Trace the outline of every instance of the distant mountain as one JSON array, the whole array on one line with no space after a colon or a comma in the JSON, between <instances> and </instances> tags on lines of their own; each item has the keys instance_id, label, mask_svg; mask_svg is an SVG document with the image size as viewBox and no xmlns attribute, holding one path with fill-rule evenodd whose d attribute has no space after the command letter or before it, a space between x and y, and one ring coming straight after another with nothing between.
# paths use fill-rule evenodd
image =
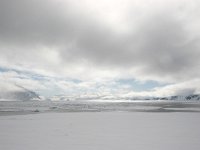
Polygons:
<instances>
[{"instance_id":1,"label":"distant mountain","mask_svg":"<svg viewBox=\"0 0 200 150\"><path fill-rule=\"evenodd\" d=\"M160 98L162 101L162 99L171 100L200 100L200 94L190 94L192 95L182 96L178 96L164 97Z\"/></svg>"},{"instance_id":2,"label":"distant mountain","mask_svg":"<svg viewBox=\"0 0 200 150\"><path fill-rule=\"evenodd\" d=\"M165 100L184 101L196 100L200 100L200 94L193 94L185 96L177 96L161 97L137 97L129 96L129 97L109 95L94 94L92 95L79 95L73 96L61 95L57 95L50 98L50 100L57 101L61 101L78 100L134 100L132 101L137 100Z\"/></svg>"},{"instance_id":3,"label":"distant mountain","mask_svg":"<svg viewBox=\"0 0 200 150\"><path fill-rule=\"evenodd\" d=\"M195 100L200 100L200 94L191 94L189 95L184 96L182 95L171 96L165 97L127 97L124 99L133 100L169 100L182 101L180 100L184 101Z\"/></svg>"},{"instance_id":4,"label":"distant mountain","mask_svg":"<svg viewBox=\"0 0 200 150\"><path fill-rule=\"evenodd\" d=\"M0 100L6 101L9 100L19 100L23 101L34 100L38 100L40 99L39 95L38 95L34 92L27 89L21 86L17 85L11 85L15 88L12 88L15 90L1 90L0 93Z\"/></svg>"}]
</instances>

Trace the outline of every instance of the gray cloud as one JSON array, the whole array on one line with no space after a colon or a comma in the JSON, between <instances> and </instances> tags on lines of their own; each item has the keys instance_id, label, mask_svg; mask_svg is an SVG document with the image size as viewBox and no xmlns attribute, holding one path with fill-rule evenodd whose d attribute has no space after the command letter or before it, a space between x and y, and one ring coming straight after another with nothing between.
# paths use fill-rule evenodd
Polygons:
<instances>
[{"instance_id":1,"label":"gray cloud","mask_svg":"<svg viewBox=\"0 0 200 150\"><path fill-rule=\"evenodd\" d=\"M182 76L187 75L189 70L193 70L193 73L200 73L195 71L199 64L198 58L199 52L199 46L198 44L199 40L189 38L191 34L186 31L184 23L181 22L173 16L164 14L160 16L155 16L152 18L148 18L148 20L143 24L139 30L140 34L139 34L139 49L138 53L142 64L142 60L146 66L144 68L146 73L152 72L161 76L169 75L174 77L178 76L179 78Z\"/></svg>"},{"instance_id":2,"label":"gray cloud","mask_svg":"<svg viewBox=\"0 0 200 150\"><path fill-rule=\"evenodd\" d=\"M200 62L197 57L200 55L199 46L199 36L192 28L194 24L198 24L197 20L199 12L190 12L194 7L199 9L199 4L194 0L192 2L197 5L186 5L191 2L185 2L177 1L177 4L171 3L167 3L164 10L158 10L154 11L156 1L150 5L150 9L145 10L141 7L140 13L136 15L131 11L127 11L127 21L125 24L130 28L125 32L118 32L116 26L115 28L107 24L104 19L96 17L87 10L89 8L80 8L75 6L72 1L59 1L19 0L15 1L9 0L0 0L0 44L2 57L7 58L12 63L20 62L23 57L28 59L22 63L30 63L29 60L32 61L31 57L40 55L42 45L48 49L54 49L59 55L60 63L53 65L54 69L59 66L60 70L65 69L68 64L72 62L78 66L82 65L82 60L93 66L98 70L102 67L118 69L121 75L124 73L119 70L134 70L136 67L138 72L132 72L133 78L150 77L154 80L161 80L167 78L171 81L181 80L183 81L192 78L198 78L200 74L199 70ZM42 63L49 63L42 58L36 58L37 62L42 62L35 65L39 67L45 65ZM13 55L18 56L14 59L10 60ZM173 12L169 7L173 5ZM47 69L52 66L47 65ZM112 74L112 69L110 73Z\"/></svg>"},{"instance_id":3,"label":"gray cloud","mask_svg":"<svg viewBox=\"0 0 200 150\"><path fill-rule=\"evenodd\" d=\"M54 44L59 41L66 41L68 37L72 37L72 33L74 32L76 23L74 18L70 15L70 8L67 7L63 8L62 3L54 2L46 0L42 1L36 0L37 1L31 0L32 1L20 0L16 1L8 0L9 1L3 0L1 3L1 11L0 15L1 21L1 26L0 31L2 40L8 42L17 42L21 43L26 44L26 42L32 44L49 44L53 43ZM64 10L67 13L63 13Z\"/></svg>"}]
</instances>

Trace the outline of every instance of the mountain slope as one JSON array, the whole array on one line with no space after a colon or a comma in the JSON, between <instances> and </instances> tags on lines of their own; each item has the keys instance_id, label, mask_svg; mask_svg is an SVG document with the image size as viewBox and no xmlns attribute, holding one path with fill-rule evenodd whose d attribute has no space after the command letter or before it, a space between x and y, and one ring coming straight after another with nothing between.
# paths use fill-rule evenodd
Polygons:
<instances>
[{"instance_id":1,"label":"mountain slope","mask_svg":"<svg viewBox=\"0 0 200 150\"><path fill-rule=\"evenodd\" d=\"M0 91L0 100L6 101L7 100L20 100L24 101L31 100L39 100L40 98L36 93L27 89L23 87L18 85L6 83L8 84L2 88L1 86Z\"/></svg>"}]
</instances>

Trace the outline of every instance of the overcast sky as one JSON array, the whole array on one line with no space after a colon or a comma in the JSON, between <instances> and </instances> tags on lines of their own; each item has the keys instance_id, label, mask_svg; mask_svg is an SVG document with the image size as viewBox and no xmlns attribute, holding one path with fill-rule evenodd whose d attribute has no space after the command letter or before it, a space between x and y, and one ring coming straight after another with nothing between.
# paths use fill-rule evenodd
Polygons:
<instances>
[{"instance_id":1,"label":"overcast sky","mask_svg":"<svg viewBox=\"0 0 200 150\"><path fill-rule=\"evenodd\" d=\"M0 89L14 90L10 84L19 85L35 91L42 95L49 96L56 94L79 94L84 93L115 94L153 96L163 96L200 93L200 1L198 0L0 0Z\"/></svg>"}]
</instances>

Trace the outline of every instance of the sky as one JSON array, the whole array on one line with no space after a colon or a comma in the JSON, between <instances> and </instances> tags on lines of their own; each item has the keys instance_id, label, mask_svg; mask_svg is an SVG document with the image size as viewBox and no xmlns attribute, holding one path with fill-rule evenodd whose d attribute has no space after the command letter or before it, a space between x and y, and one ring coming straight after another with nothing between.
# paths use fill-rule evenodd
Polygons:
<instances>
[{"instance_id":1,"label":"sky","mask_svg":"<svg viewBox=\"0 0 200 150\"><path fill-rule=\"evenodd\" d=\"M0 89L10 91L16 90L15 85L19 85L48 97L55 95L75 95L86 94L136 96L163 96L180 95L200 93L200 8L200 0L95 0L0 0Z\"/></svg>"}]
</instances>

